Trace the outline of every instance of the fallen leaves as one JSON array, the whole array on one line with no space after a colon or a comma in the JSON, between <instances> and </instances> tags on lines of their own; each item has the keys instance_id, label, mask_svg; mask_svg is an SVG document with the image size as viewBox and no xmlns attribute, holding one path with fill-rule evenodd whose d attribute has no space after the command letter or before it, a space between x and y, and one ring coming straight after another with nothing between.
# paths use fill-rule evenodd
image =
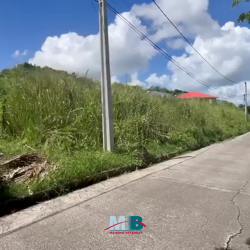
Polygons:
<instances>
[{"instance_id":1,"label":"fallen leaves","mask_svg":"<svg viewBox=\"0 0 250 250\"><path fill-rule=\"evenodd\" d=\"M35 153L28 153L20 155L19 155L11 159L4 162L0 163L0 167L2 171L2 179L7 182L21 182L26 183L30 181L30 180L37 179L37 178L42 179L47 176L50 171L55 168L55 167L50 164L47 159L44 158Z\"/></svg>"}]
</instances>

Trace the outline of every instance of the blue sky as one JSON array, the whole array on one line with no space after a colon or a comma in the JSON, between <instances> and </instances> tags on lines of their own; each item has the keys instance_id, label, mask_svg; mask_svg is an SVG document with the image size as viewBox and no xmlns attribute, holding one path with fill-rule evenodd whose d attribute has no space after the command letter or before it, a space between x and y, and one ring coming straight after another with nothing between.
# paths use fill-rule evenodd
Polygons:
<instances>
[{"instance_id":1,"label":"blue sky","mask_svg":"<svg viewBox=\"0 0 250 250\"><path fill-rule=\"evenodd\" d=\"M85 36L89 34L94 34L98 32L98 14L94 7L97 8L97 4L92 0L73 0L75 1L63 0L58 1L56 0L1 0L0 5L0 68L10 67L18 61L10 56L17 49L21 51L28 49L29 52L27 58L31 57L35 51L39 50L47 36L59 35L73 31ZM209 11L212 17L217 20L222 24L230 20L235 22L240 13L250 7L250 3L243 3L236 8L232 8L229 0L210 0ZM128 10L128 7L120 0L110 0L110 3L117 8L120 12ZM131 6L135 3L150 2L149 0L125 0ZM115 17L110 12L110 22Z\"/></svg>"},{"instance_id":2,"label":"blue sky","mask_svg":"<svg viewBox=\"0 0 250 250\"><path fill-rule=\"evenodd\" d=\"M27 60L32 57L36 51L40 49L45 40L49 36L56 36L73 31L81 35L86 36L90 34L96 34L98 31L98 20L97 3L93 0L76 0L72 1L66 0L15 0L1 0L0 5L0 69L11 67L15 64ZM250 9L250 3L243 3L235 8L231 8L231 1L227 0L210 0L209 11L210 15L222 25L228 21L236 21L239 14L244 11ZM164 74L166 70L165 66L158 67L165 64L166 59L159 55L150 60L150 70L159 74ZM130 10L121 0L108 0L114 7L121 12ZM12 55L15 50L23 51L28 49L28 54L21 59L13 58ZM133 4L148 3L152 0L125 0L131 7ZM109 12L109 22L114 21L114 15ZM140 77L146 77L147 72L141 72ZM242 26L249 26L245 22Z\"/></svg>"}]
</instances>

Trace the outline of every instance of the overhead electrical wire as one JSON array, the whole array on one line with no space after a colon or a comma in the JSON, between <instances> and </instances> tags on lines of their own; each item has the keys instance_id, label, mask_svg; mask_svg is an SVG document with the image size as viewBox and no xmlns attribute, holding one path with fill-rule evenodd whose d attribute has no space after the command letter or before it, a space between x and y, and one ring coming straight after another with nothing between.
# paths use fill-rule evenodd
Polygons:
<instances>
[{"instance_id":1,"label":"overhead electrical wire","mask_svg":"<svg viewBox=\"0 0 250 250\"><path fill-rule=\"evenodd\" d=\"M95 11L98 12L98 11L94 4L94 1L97 2L99 2L97 0L91 0L92 6Z\"/></svg>"},{"instance_id":2,"label":"overhead electrical wire","mask_svg":"<svg viewBox=\"0 0 250 250\"><path fill-rule=\"evenodd\" d=\"M120 18L128 25L137 33L143 38L152 46L162 54L170 61L187 74L198 82L199 82L204 86L214 91L215 92L228 98L233 98L237 96L228 95L217 89L213 88L213 87L202 80L198 78L192 73L182 66L177 62L173 59L172 59L170 55L169 55L151 40L147 37L141 32L131 23L124 17L113 7L109 4L107 2L107 5L112 12L118 15L119 19ZM171 47L167 45L173 52L175 52ZM122 1L129 7L129 5L123 0ZM138 19L138 15L132 10L137 17ZM97 2L99 1L97 0L93 0ZM143 24L143 20L139 20L142 22ZM158 37L161 39L159 36Z\"/></svg>"},{"instance_id":3,"label":"overhead electrical wire","mask_svg":"<svg viewBox=\"0 0 250 250\"><path fill-rule=\"evenodd\" d=\"M131 8L131 13L132 11L135 15L140 21L140 22L146 26L147 26L146 22L142 20L136 12L132 9ZM175 53L174 49L166 43L165 46L170 49L173 53ZM124 0L122 0L123 3L129 8L130 8L129 4ZM161 37L160 37L156 32L155 35L161 40L165 40Z\"/></svg>"},{"instance_id":4,"label":"overhead electrical wire","mask_svg":"<svg viewBox=\"0 0 250 250\"><path fill-rule=\"evenodd\" d=\"M230 79L221 73L211 64L203 57L200 53L189 41L178 28L171 20L161 8L156 2L157 1L153 0L152 1L161 12L167 19L178 32L183 38L193 49L208 65L224 78L232 83L238 83Z\"/></svg>"},{"instance_id":5,"label":"overhead electrical wire","mask_svg":"<svg viewBox=\"0 0 250 250\"><path fill-rule=\"evenodd\" d=\"M174 64L180 69L192 78L203 85L204 86L213 91L219 94L229 98L233 98L235 96L228 95L217 89L216 89L208 84L202 80L198 78L191 72L182 66L168 54L150 39L140 31L131 23L123 16L112 6L108 3L107 4L108 8L120 18L137 33L153 47L159 52L166 58Z\"/></svg>"},{"instance_id":6,"label":"overhead electrical wire","mask_svg":"<svg viewBox=\"0 0 250 250\"><path fill-rule=\"evenodd\" d=\"M146 26L147 26L146 22L142 20L136 12L132 9L131 8L131 13L132 11L135 15L140 21L140 22ZM172 47L167 44L164 45L169 48L174 54L175 52L175 51ZM123 3L129 8L130 8L130 5L124 0L122 0ZM165 40L161 37L160 37L156 32L155 35L161 40ZM235 96L233 96L228 97L231 98Z\"/></svg>"}]
</instances>

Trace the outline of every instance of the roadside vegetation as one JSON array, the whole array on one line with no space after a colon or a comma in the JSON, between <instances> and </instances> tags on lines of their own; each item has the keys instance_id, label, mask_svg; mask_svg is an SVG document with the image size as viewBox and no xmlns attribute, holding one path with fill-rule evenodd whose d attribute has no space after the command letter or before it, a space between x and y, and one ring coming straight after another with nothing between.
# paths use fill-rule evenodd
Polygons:
<instances>
[{"instance_id":1,"label":"roadside vegetation","mask_svg":"<svg viewBox=\"0 0 250 250\"><path fill-rule=\"evenodd\" d=\"M249 130L249 124L245 123L244 112L235 106L225 103L211 105L207 102L178 100L177 98L166 98L148 94L145 89L116 83L112 85L115 141L115 152L110 153L102 151L102 131L100 83L85 76L81 77L52 69L35 67L26 63L9 70L3 70L0 76L0 117L1 122L0 151L4 154L0 168L0 176L2 172L2 182L0 181L0 203L15 198L28 196L38 192L56 189L58 195L69 191L72 183L80 182L86 178L117 167L148 164L155 162L163 156L174 152L181 153L185 151L197 149L222 140L245 133ZM12 161L3 163L14 156L27 153L35 153L16 160L29 162L21 166ZM28 157L37 157L36 154L41 157L36 163L36 171L32 170ZM25 166L25 171L19 170ZM147 155L145 160L145 150ZM21 177L26 175L26 179Z\"/></svg>"}]
</instances>

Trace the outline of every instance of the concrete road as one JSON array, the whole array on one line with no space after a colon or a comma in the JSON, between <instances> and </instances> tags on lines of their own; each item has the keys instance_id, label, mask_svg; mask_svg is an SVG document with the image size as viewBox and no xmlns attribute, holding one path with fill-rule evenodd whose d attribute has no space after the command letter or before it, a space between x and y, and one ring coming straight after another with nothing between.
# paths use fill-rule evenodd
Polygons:
<instances>
[{"instance_id":1,"label":"concrete road","mask_svg":"<svg viewBox=\"0 0 250 250\"><path fill-rule=\"evenodd\" d=\"M95 250L112 249L116 250L134 249L153 250L206 249L211 250L216 249L249 250L246 241L250 236L250 133L221 144L214 145L173 160L159 164L150 168L109 180L46 203L40 204L32 208L4 218L0 222L0 250L55 250L59 249L68 250L77 250L88 249ZM142 234L126 235L115 235L104 229L110 226L110 216L136 216L141 216L146 227L142 229Z\"/></svg>"}]
</instances>

